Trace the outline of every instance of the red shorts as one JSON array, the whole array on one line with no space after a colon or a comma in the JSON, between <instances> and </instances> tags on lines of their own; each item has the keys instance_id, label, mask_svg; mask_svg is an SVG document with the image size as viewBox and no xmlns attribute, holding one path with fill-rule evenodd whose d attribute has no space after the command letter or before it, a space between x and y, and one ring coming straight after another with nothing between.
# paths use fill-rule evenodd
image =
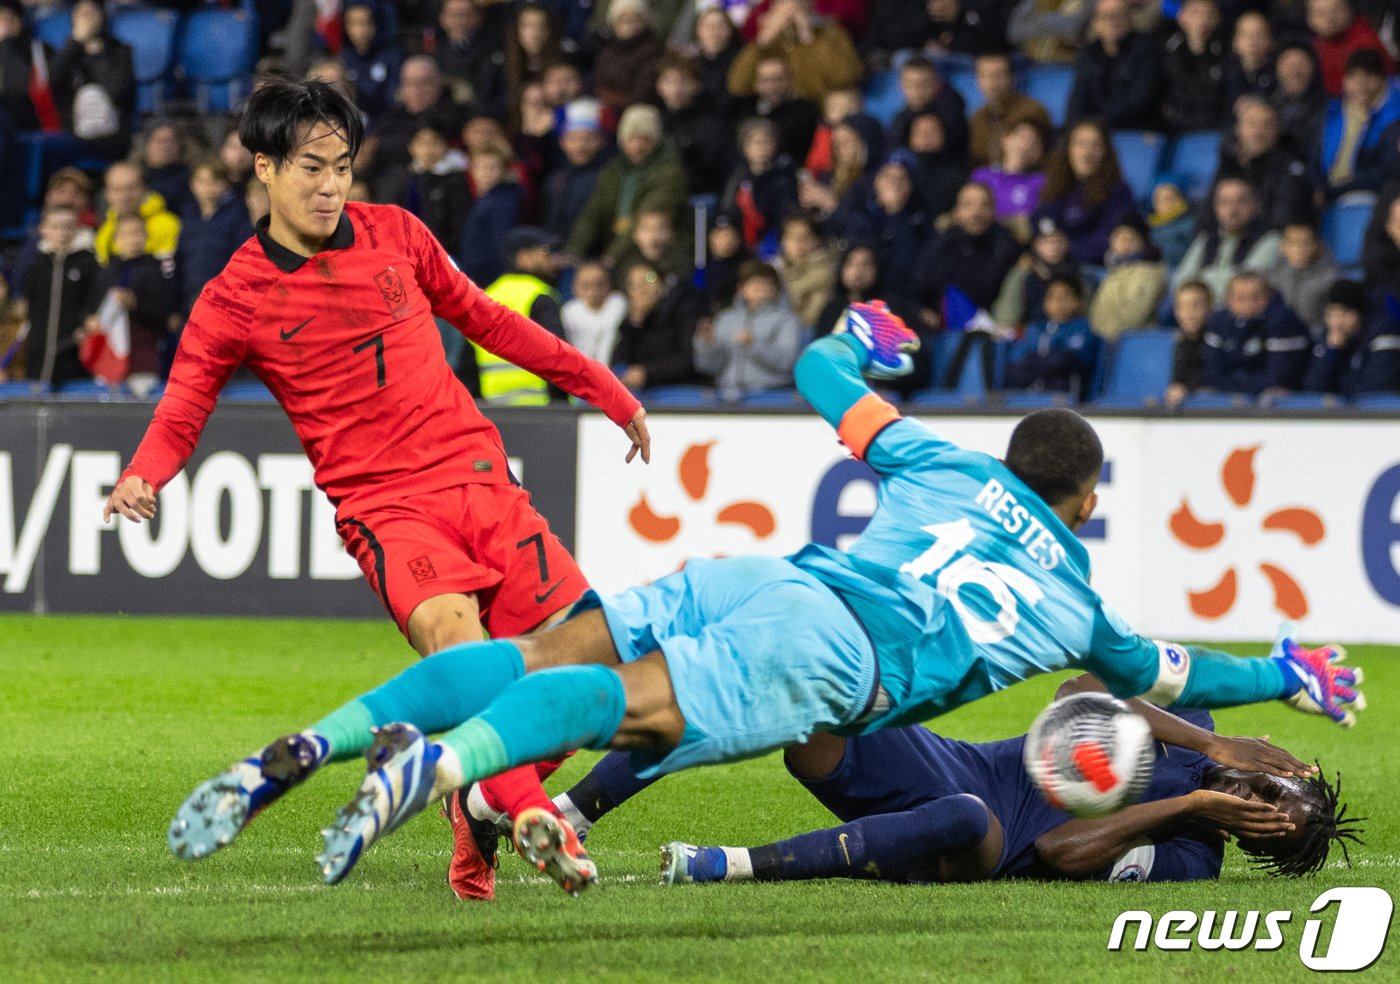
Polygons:
<instances>
[{"instance_id":1,"label":"red shorts","mask_svg":"<svg viewBox=\"0 0 1400 984\"><path fill-rule=\"evenodd\" d=\"M336 527L348 549L406 637L409 615L425 600L443 594L477 595L483 624L492 637L501 638L524 634L578 599L588 586L571 555L551 532L546 520L534 509L527 492L512 484L473 484L413 497L339 522Z\"/></svg>"}]
</instances>

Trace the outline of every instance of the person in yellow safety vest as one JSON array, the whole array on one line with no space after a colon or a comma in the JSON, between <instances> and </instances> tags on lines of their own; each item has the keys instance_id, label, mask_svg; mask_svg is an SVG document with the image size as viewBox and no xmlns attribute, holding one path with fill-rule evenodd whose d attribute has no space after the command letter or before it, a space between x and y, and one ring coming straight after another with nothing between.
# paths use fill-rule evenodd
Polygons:
<instances>
[{"instance_id":1,"label":"person in yellow safety vest","mask_svg":"<svg viewBox=\"0 0 1400 984\"><path fill-rule=\"evenodd\" d=\"M485 288L485 293L500 304L531 319L560 338L564 337L560 296L552 286L560 273L562 262L557 250L560 240L542 229L530 226L519 226L506 237L504 253L511 269ZM473 344L480 398L498 404L520 406L539 406L566 399L565 394L538 377Z\"/></svg>"}]
</instances>

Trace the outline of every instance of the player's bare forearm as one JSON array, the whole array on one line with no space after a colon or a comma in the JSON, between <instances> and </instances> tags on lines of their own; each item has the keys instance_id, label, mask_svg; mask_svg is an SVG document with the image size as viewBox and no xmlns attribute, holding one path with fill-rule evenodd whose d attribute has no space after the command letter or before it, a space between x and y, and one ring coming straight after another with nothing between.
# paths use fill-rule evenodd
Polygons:
<instances>
[{"instance_id":1,"label":"player's bare forearm","mask_svg":"<svg viewBox=\"0 0 1400 984\"><path fill-rule=\"evenodd\" d=\"M1193 815L1190 794L1129 806L1105 818L1071 820L1041 835L1035 841L1036 852L1041 862L1068 878L1087 879L1100 875L1115 861L1144 838L1169 830L1183 823Z\"/></svg>"}]
</instances>

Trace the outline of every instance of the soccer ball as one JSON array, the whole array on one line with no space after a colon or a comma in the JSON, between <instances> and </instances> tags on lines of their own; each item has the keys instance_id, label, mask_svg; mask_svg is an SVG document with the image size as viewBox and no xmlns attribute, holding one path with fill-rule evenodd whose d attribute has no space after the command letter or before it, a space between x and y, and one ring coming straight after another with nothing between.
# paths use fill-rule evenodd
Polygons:
<instances>
[{"instance_id":1,"label":"soccer ball","mask_svg":"<svg viewBox=\"0 0 1400 984\"><path fill-rule=\"evenodd\" d=\"M1023 746L1024 765L1030 777L1050 805L1080 817L1101 817L1137 801L1150 781L1156 754L1148 721L1120 701L1104 693L1080 693L1054 701L1037 715Z\"/></svg>"}]
</instances>

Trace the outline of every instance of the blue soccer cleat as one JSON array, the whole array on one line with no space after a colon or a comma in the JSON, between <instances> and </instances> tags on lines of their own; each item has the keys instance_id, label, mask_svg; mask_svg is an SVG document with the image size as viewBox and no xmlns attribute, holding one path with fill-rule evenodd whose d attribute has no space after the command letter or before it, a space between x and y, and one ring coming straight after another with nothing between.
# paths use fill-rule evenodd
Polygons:
<instances>
[{"instance_id":1,"label":"blue soccer cleat","mask_svg":"<svg viewBox=\"0 0 1400 984\"><path fill-rule=\"evenodd\" d=\"M1365 696L1356 688L1365 680L1361 669L1341 665L1348 656L1342 646L1330 645L1308 650L1289 638L1280 638L1271 657L1279 662L1286 675L1300 684L1299 689L1284 701L1302 712L1326 716L1343 727L1350 728L1356 724L1356 711L1365 710Z\"/></svg>"},{"instance_id":2,"label":"blue soccer cleat","mask_svg":"<svg viewBox=\"0 0 1400 984\"><path fill-rule=\"evenodd\" d=\"M718 847L701 847L680 842L671 842L661 848L660 882L664 885L673 885L723 881L727 872L727 857L723 849Z\"/></svg>"},{"instance_id":3,"label":"blue soccer cleat","mask_svg":"<svg viewBox=\"0 0 1400 984\"><path fill-rule=\"evenodd\" d=\"M866 352L866 365L861 368L870 376L882 378L897 378L912 372L913 364L910 353L917 350L920 344L917 336L883 301L876 300L866 303L856 303L848 306L842 327L863 346Z\"/></svg>"},{"instance_id":4,"label":"blue soccer cleat","mask_svg":"<svg viewBox=\"0 0 1400 984\"><path fill-rule=\"evenodd\" d=\"M230 844L255 816L308 777L325 762L330 748L325 739L305 734L294 734L277 739L259 753L233 765L226 771L201 784L180 806L168 830L168 846L175 857L188 861L199 860Z\"/></svg>"},{"instance_id":5,"label":"blue soccer cleat","mask_svg":"<svg viewBox=\"0 0 1400 984\"><path fill-rule=\"evenodd\" d=\"M367 774L355 796L339 810L331 826L321 830L326 845L316 859L326 884L336 884L350 872L366 849L376 841L392 832L450 790L438 786L438 763L442 755L442 746L428 741L413 725L402 723L390 723L376 729L374 743L366 750Z\"/></svg>"}]
</instances>

